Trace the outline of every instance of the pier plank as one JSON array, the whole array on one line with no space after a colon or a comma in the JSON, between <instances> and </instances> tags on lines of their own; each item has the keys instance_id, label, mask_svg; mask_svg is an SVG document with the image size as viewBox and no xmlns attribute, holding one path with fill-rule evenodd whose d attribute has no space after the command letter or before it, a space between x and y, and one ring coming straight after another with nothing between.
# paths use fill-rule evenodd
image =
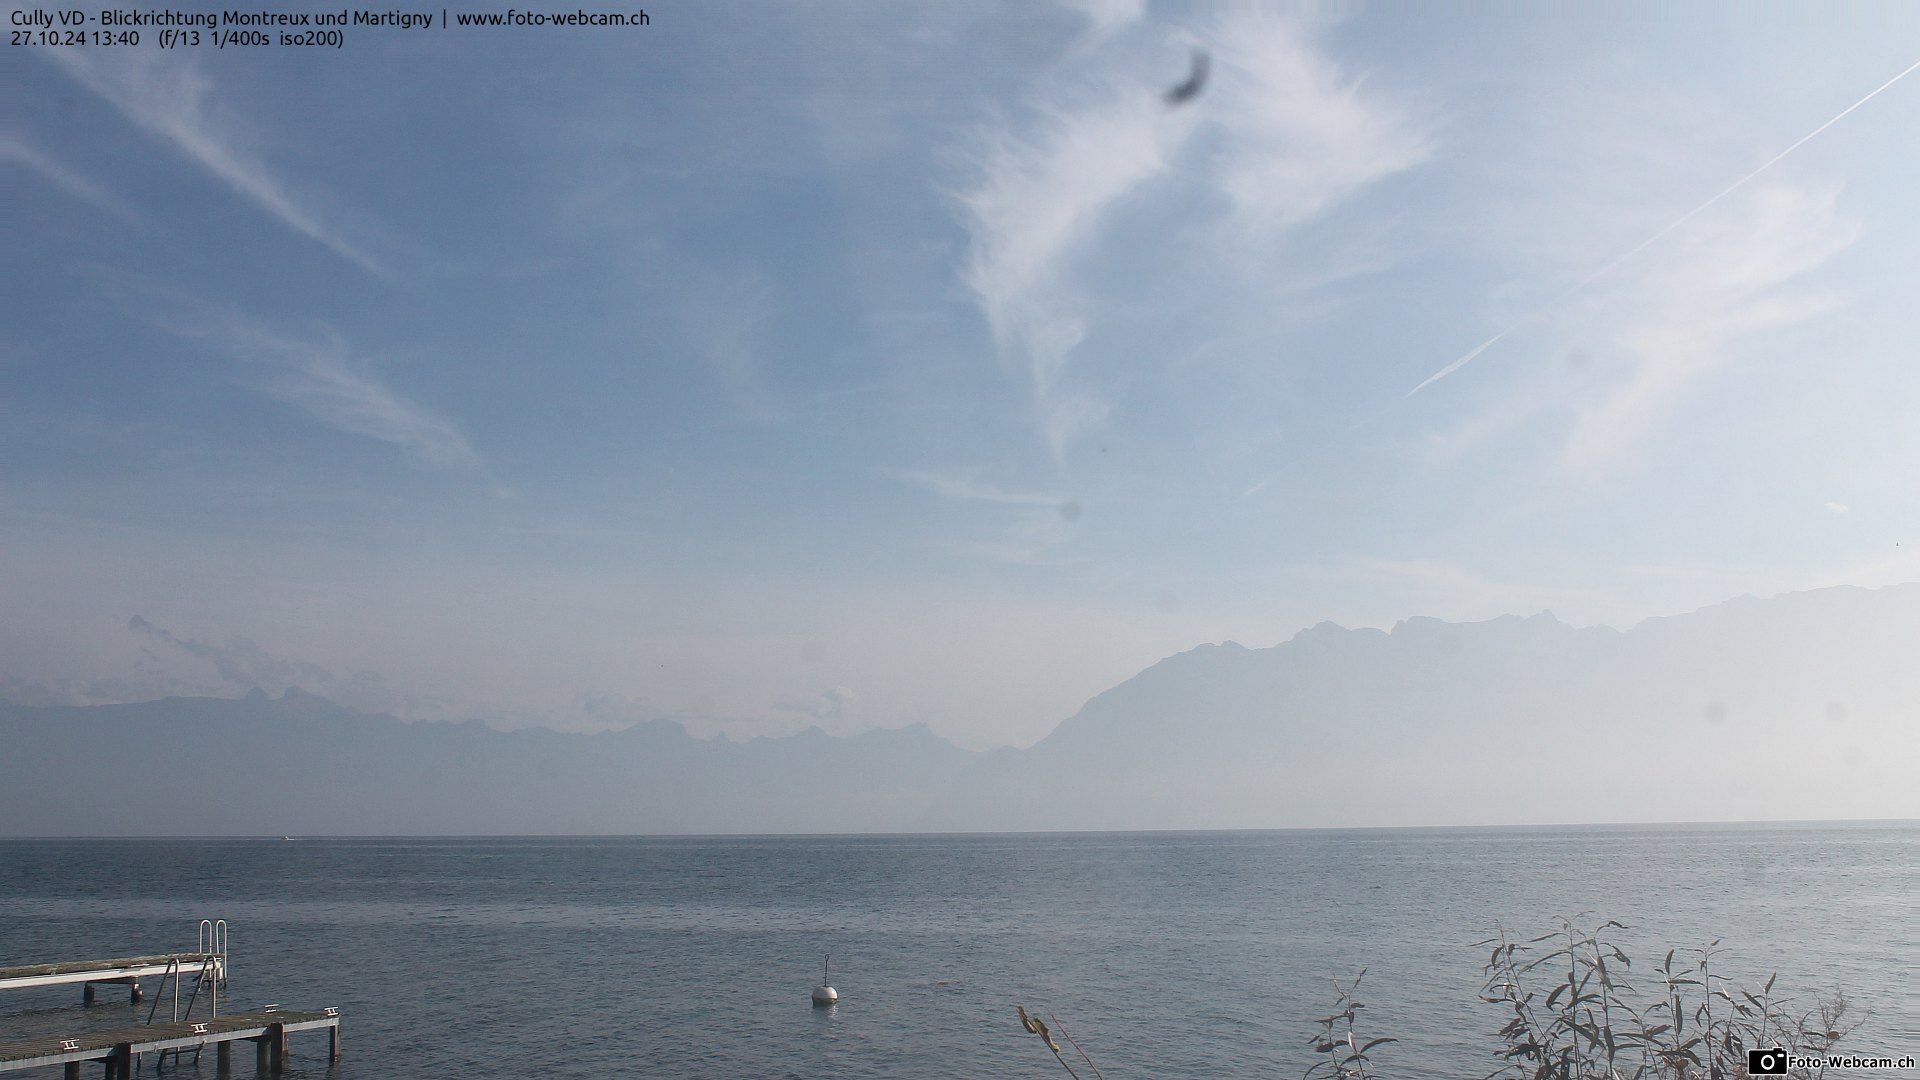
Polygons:
<instances>
[{"instance_id":1,"label":"pier plank","mask_svg":"<svg viewBox=\"0 0 1920 1080\"><path fill-rule=\"evenodd\" d=\"M229 1015L203 1020L148 1025L70 1035L57 1035L0 1043L0 1073L85 1061L107 1060L123 1046L135 1054L222 1044L246 1040L264 1040L273 1034L338 1028L338 1012L275 1011Z\"/></svg>"},{"instance_id":2,"label":"pier plank","mask_svg":"<svg viewBox=\"0 0 1920 1080\"><path fill-rule=\"evenodd\" d=\"M31 965L0 967L0 990L83 982L102 982L155 977L165 973L176 964L183 974L192 974L210 961L223 976L225 959L221 954L190 953L168 953L142 956Z\"/></svg>"}]
</instances>

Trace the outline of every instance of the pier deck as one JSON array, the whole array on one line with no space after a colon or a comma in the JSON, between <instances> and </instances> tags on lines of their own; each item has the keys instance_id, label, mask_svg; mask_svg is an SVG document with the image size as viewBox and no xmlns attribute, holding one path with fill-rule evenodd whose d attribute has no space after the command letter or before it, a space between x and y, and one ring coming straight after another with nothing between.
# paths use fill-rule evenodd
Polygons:
<instances>
[{"instance_id":1,"label":"pier deck","mask_svg":"<svg viewBox=\"0 0 1920 1080\"><path fill-rule=\"evenodd\" d=\"M64 1065L67 1078L79 1077L82 1064L95 1061L105 1065L107 1078L131 1078L135 1054L214 1047L224 1063L234 1042L254 1041L260 1066L271 1075L281 1072L286 1055L286 1036L292 1033L324 1029L329 1032L328 1059L336 1061L339 1055L339 1017L336 1009L322 1012L272 1011L231 1015L197 1021L165 1023L78 1034L67 1038L49 1037L0 1043L0 1073Z\"/></svg>"},{"instance_id":2,"label":"pier deck","mask_svg":"<svg viewBox=\"0 0 1920 1080\"><path fill-rule=\"evenodd\" d=\"M225 955L218 953L172 953L108 959L9 967L0 968L0 990L78 983L129 982L145 978L159 978L175 970L192 975L211 963L215 978L225 979Z\"/></svg>"}]
</instances>

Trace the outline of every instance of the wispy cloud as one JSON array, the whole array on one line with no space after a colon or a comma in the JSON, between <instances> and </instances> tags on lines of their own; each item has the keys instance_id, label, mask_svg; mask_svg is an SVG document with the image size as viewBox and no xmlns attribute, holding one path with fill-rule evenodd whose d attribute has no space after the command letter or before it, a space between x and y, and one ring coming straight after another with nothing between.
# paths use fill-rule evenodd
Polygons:
<instances>
[{"instance_id":1,"label":"wispy cloud","mask_svg":"<svg viewBox=\"0 0 1920 1080\"><path fill-rule=\"evenodd\" d=\"M949 498L1021 506L1060 506L1068 500L1058 495L1032 491L1010 490L963 475L925 470L880 470L887 477Z\"/></svg>"},{"instance_id":2,"label":"wispy cloud","mask_svg":"<svg viewBox=\"0 0 1920 1080\"><path fill-rule=\"evenodd\" d=\"M107 191L15 134L0 135L0 161L30 169L72 196L129 220L138 220L137 215L117 196Z\"/></svg>"},{"instance_id":3,"label":"wispy cloud","mask_svg":"<svg viewBox=\"0 0 1920 1080\"><path fill-rule=\"evenodd\" d=\"M285 225L378 277L391 278L392 272L313 206L311 197L297 196L239 137L240 122L218 108L212 83L194 64L166 54L144 50L116 50L38 49L73 79L109 103L132 123L162 140Z\"/></svg>"},{"instance_id":4,"label":"wispy cloud","mask_svg":"<svg viewBox=\"0 0 1920 1080\"><path fill-rule=\"evenodd\" d=\"M1756 167L1617 256L1598 267L1540 309L1521 318L1433 373L1406 394L1410 397L1459 371L1514 332L1545 317L1558 307L1636 258L1778 164L1806 144L1920 68L1919 61L1898 73Z\"/></svg>"},{"instance_id":5,"label":"wispy cloud","mask_svg":"<svg viewBox=\"0 0 1920 1080\"><path fill-rule=\"evenodd\" d=\"M1096 36L1110 34L1139 21L1145 13L1146 0L1063 0L1064 6L1076 10L1088 19Z\"/></svg>"},{"instance_id":6,"label":"wispy cloud","mask_svg":"<svg viewBox=\"0 0 1920 1080\"><path fill-rule=\"evenodd\" d=\"M1860 225L1837 210L1835 189L1779 182L1753 188L1727 203L1634 272L1590 292L1580 304L1541 322L1534 347L1566 354L1566 363L1536 365L1485 405L1433 437L1429 444L1435 463L1451 466L1469 453L1552 415L1556 432L1565 430L1557 465L1586 473L1630 462L1637 447L1678 403L1707 377L1742 359L1764 331L1779 330L1819 317L1841 303L1840 295L1819 283L1817 272L1856 241Z\"/></svg>"},{"instance_id":7,"label":"wispy cloud","mask_svg":"<svg viewBox=\"0 0 1920 1080\"><path fill-rule=\"evenodd\" d=\"M112 285L130 311L158 327L184 338L205 341L245 366L247 382L272 397L296 407L330 427L404 448L430 464L446 467L478 467L480 458L456 423L409 399L374 375L372 365L331 328L320 324L300 332L248 316L235 307L135 281L116 281Z\"/></svg>"},{"instance_id":8,"label":"wispy cloud","mask_svg":"<svg viewBox=\"0 0 1920 1080\"><path fill-rule=\"evenodd\" d=\"M980 306L1001 355L1026 378L1041 435L1057 458L1074 439L1102 425L1111 414L1111 397L1081 347L1115 301L1101 294L1099 270L1110 263L1168 262L1168 293L1155 300L1172 312L1208 296L1200 285L1185 286L1171 265L1197 228L1216 226L1244 243L1270 246L1277 233L1321 218L1356 192L1425 158L1428 146L1418 127L1317 49L1301 24L1259 14L1234 14L1193 35L1217 57L1207 91L1184 107L1170 110L1161 96L1168 79L1178 77L1186 50L1140 46L1137 33L1081 56L1021 109L978 137L966 158L973 174L959 201L972 243L960 276ZM1154 205L1149 217L1163 232L1118 239L1125 209L1166 186L1188 195L1177 209Z\"/></svg>"},{"instance_id":9,"label":"wispy cloud","mask_svg":"<svg viewBox=\"0 0 1920 1080\"><path fill-rule=\"evenodd\" d=\"M1008 489L967 475L923 470L885 470L880 475L951 500L1014 509L1014 513L999 511L993 524L998 533L990 539L963 543L960 549L969 555L1003 563L1032 564L1042 562L1048 553L1071 539L1073 526L1084 512L1080 501L1069 496L1029 490Z\"/></svg>"},{"instance_id":10,"label":"wispy cloud","mask_svg":"<svg viewBox=\"0 0 1920 1080\"><path fill-rule=\"evenodd\" d=\"M1754 189L1739 213L1718 217L1631 284L1596 304L1598 318L1614 323L1609 350L1625 360L1626 378L1576 407L1576 422L1566 448L1568 463L1586 469L1607 463L1630 451L1644 432L1696 381L1736 358L1740 342L1764 331L1781 329L1825 313L1841 302L1838 296L1808 279L1811 274L1852 244L1859 234L1859 224L1837 212L1834 189L1816 189L1781 183Z\"/></svg>"},{"instance_id":11,"label":"wispy cloud","mask_svg":"<svg viewBox=\"0 0 1920 1080\"><path fill-rule=\"evenodd\" d=\"M1074 95L1082 100L1052 100L1037 105L1030 120L990 132L978 157L979 183L962 196L973 244L962 278L977 298L1002 353L1024 366L1046 441L1057 454L1071 438L1100 422L1107 412L1103 401L1062 388L1062 377L1070 356L1087 334L1085 307L1072 274L1072 260L1091 242L1114 207L1165 169L1169 151L1192 131L1188 119L1170 114L1142 84L1122 78Z\"/></svg>"},{"instance_id":12,"label":"wispy cloud","mask_svg":"<svg viewBox=\"0 0 1920 1080\"><path fill-rule=\"evenodd\" d=\"M1421 163L1430 153L1430 139L1404 111L1378 94L1364 93L1362 81L1316 49L1298 23L1270 15L1245 15L1225 20L1210 37L1218 42L1218 70L1211 105L1224 136L1214 180L1236 207L1236 226L1269 229L1301 224L1318 216L1365 187Z\"/></svg>"},{"instance_id":13,"label":"wispy cloud","mask_svg":"<svg viewBox=\"0 0 1920 1080\"><path fill-rule=\"evenodd\" d=\"M446 466L474 466L481 459L454 423L410 401L366 371L344 342L331 332L311 341L290 337L262 324L234 324L223 341L237 355L256 354L278 358L280 371L264 384L268 393L298 407L335 428L409 449L431 464Z\"/></svg>"},{"instance_id":14,"label":"wispy cloud","mask_svg":"<svg viewBox=\"0 0 1920 1080\"><path fill-rule=\"evenodd\" d=\"M290 686L312 687L333 682L332 674L319 666L299 660L286 660L273 656L250 639L234 635L225 646L179 636L139 615L133 615L126 626L129 630L213 665L221 678L237 686L279 692Z\"/></svg>"},{"instance_id":15,"label":"wispy cloud","mask_svg":"<svg viewBox=\"0 0 1920 1080\"><path fill-rule=\"evenodd\" d=\"M295 688L320 695L349 708L401 716L448 715L448 700L402 693L390 685L379 673L363 670L342 678L322 666L307 661L277 656L247 637L232 634L223 645L177 633L137 614L130 618L125 627L168 654L211 665L223 685L216 688L199 688L191 692L203 693L234 688L280 694ZM149 651L146 655L166 666L166 656ZM145 700L139 695L121 700Z\"/></svg>"},{"instance_id":16,"label":"wispy cloud","mask_svg":"<svg viewBox=\"0 0 1920 1080\"><path fill-rule=\"evenodd\" d=\"M804 716L836 726L848 719L859 697L854 691L845 687L833 687L811 694L784 696L774 703L775 710Z\"/></svg>"}]
</instances>

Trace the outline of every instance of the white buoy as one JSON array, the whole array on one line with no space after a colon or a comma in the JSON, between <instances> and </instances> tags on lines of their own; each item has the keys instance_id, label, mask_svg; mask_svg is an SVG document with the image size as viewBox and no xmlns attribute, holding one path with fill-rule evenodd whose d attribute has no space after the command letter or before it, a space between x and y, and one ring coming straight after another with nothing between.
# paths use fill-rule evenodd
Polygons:
<instances>
[{"instance_id":1,"label":"white buoy","mask_svg":"<svg viewBox=\"0 0 1920 1080\"><path fill-rule=\"evenodd\" d=\"M822 983L814 987L811 992L811 1002L816 1007L826 1007L836 1004L839 996L835 988L829 985L829 976L830 952L823 958L823 976Z\"/></svg>"}]
</instances>

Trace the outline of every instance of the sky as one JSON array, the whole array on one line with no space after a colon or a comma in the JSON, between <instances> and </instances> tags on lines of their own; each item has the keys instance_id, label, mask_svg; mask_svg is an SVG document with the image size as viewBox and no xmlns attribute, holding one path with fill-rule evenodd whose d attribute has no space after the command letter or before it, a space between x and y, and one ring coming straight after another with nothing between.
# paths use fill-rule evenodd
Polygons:
<instances>
[{"instance_id":1,"label":"sky","mask_svg":"<svg viewBox=\"0 0 1920 1080\"><path fill-rule=\"evenodd\" d=\"M834 734L920 723L968 747L1032 743L1092 696L1166 655L1212 640L1267 646L1325 619L1356 627L1537 612L1616 627L1741 595L1920 580L1920 288L1920 72L1920 9L1910 4L1254 7L1091 0L1065 4L652 4L644 31L357 31L342 51L11 50L15 103L0 132L8 255L0 361L0 692L19 701L84 703L297 686L400 717L594 729L665 716L736 739L819 726ZM1212 58L1200 95L1168 105L1197 48Z\"/></svg>"}]
</instances>

